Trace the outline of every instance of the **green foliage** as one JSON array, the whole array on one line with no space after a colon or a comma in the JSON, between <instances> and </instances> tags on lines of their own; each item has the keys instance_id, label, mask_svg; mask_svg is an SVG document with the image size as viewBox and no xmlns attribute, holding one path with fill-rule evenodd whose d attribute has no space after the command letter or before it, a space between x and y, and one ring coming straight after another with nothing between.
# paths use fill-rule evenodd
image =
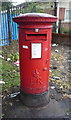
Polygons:
<instances>
[{"instance_id":1,"label":"green foliage","mask_svg":"<svg viewBox=\"0 0 71 120\"><path fill-rule=\"evenodd\" d=\"M8 7L12 7L14 5L10 2L9 1L5 2L2 2L2 10L6 10Z\"/></svg>"},{"instance_id":2,"label":"green foliage","mask_svg":"<svg viewBox=\"0 0 71 120\"><path fill-rule=\"evenodd\" d=\"M26 1L23 6L17 7L15 7L17 8L12 11L9 12L13 15L16 14L18 15L22 13L22 14L25 13L31 13L35 12L42 13L40 12L45 13L46 13L46 9L50 6L51 6L51 3L50 2L46 3L44 3L40 2L38 3L31 1L32 2ZM52 8L51 7L51 9L52 9Z\"/></svg>"},{"instance_id":3,"label":"green foliage","mask_svg":"<svg viewBox=\"0 0 71 120\"><path fill-rule=\"evenodd\" d=\"M19 60L19 53L15 53L15 55L13 52L11 55L10 53L11 62L17 62L15 61Z\"/></svg>"},{"instance_id":4,"label":"green foliage","mask_svg":"<svg viewBox=\"0 0 71 120\"><path fill-rule=\"evenodd\" d=\"M71 29L66 29L61 26L59 30L58 29L58 33L65 34L71 34ZM55 31L56 33L56 30L58 27L57 28L56 23L53 23L53 29L52 29L54 34Z\"/></svg>"},{"instance_id":5,"label":"green foliage","mask_svg":"<svg viewBox=\"0 0 71 120\"><path fill-rule=\"evenodd\" d=\"M30 3L26 2L26 5L24 9L24 13L26 13L35 12L36 10L36 8L35 3Z\"/></svg>"},{"instance_id":6,"label":"green foliage","mask_svg":"<svg viewBox=\"0 0 71 120\"><path fill-rule=\"evenodd\" d=\"M18 59L19 61L19 53L18 52L16 53L9 53L11 54L7 53L9 54L4 54L4 58L6 61L9 57L11 59L10 62L12 63L17 61Z\"/></svg>"},{"instance_id":7,"label":"green foliage","mask_svg":"<svg viewBox=\"0 0 71 120\"><path fill-rule=\"evenodd\" d=\"M66 29L62 27L61 26L60 31L59 33L64 34L71 34L71 29Z\"/></svg>"},{"instance_id":8,"label":"green foliage","mask_svg":"<svg viewBox=\"0 0 71 120\"><path fill-rule=\"evenodd\" d=\"M52 29L53 33L55 33L57 28L59 27L55 24L57 23L53 23L53 28Z\"/></svg>"},{"instance_id":9,"label":"green foliage","mask_svg":"<svg viewBox=\"0 0 71 120\"><path fill-rule=\"evenodd\" d=\"M40 2L37 3L32 1L33 2L26 2L26 7L25 5L24 13L28 13L37 12L41 13L42 12L46 12L46 10L48 7L49 6L52 4L50 2L46 3Z\"/></svg>"},{"instance_id":10,"label":"green foliage","mask_svg":"<svg viewBox=\"0 0 71 120\"><path fill-rule=\"evenodd\" d=\"M71 29L65 29L64 28L63 33L67 34L71 34Z\"/></svg>"}]
</instances>

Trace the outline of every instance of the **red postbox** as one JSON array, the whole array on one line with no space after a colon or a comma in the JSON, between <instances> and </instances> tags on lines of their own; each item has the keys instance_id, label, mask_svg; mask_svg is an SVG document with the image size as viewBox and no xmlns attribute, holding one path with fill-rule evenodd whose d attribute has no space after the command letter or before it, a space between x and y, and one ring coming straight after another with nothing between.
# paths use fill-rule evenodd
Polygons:
<instances>
[{"instance_id":1,"label":"red postbox","mask_svg":"<svg viewBox=\"0 0 71 120\"><path fill-rule=\"evenodd\" d=\"M52 28L52 23L57 21L57 18L54 16L48 14L40 13L25 13L27 14L23 14L14 18L13 17L13 21L19 24L19 46L20 64L20 85L21 97L24 103L25 104L29 106L43 106L47 104L49 100L49 78L50 60L50 56L51 50L50 52L51 46Z\"/></svg>"}]
</instances>

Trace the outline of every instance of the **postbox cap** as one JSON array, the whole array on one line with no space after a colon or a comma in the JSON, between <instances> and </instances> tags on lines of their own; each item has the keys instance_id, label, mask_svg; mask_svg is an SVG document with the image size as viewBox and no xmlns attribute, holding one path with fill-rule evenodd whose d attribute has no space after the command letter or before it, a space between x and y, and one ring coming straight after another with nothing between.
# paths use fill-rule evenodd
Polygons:
<instances>
[{"instance_id":1,"label":"postbox cap","mask_svg":"<svg viewBox=\"0 0 71 120\"><path fill-rule=\"evenodd\" d=\"M49 14L43 13L26 13L24 14L20 14L20 15L13 18L13 21L18 23L19 24L23 23L24 22L47 22L52 23L57 21L57 17Z\"/></svg>"}]
</instances>

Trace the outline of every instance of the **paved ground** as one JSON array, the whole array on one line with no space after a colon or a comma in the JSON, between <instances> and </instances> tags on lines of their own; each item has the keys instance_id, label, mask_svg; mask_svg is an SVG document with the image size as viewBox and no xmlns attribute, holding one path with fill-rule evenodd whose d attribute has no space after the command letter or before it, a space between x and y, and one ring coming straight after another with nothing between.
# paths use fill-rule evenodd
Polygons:
<instances>
[{"instance_id":1,"label":"paved ground","mask_svg":"<svg viewBox=\"0 0 71 120\"><path fill-rule=\"evenodd\" d=\"M26 106L20 101L19 96L19 95L13 98L9 97L6 98L4 103L3 105L5 109L3 109L4 118L69 118L69 99L66 98L66 99L62 97L62 95L58 93L56 93L58 91L50 89L50 101L48 105L41 108L30 108ZM51 97L52 92L53 94L55 93L56 95L55 97Z\"/></svg>"}]
</instances>

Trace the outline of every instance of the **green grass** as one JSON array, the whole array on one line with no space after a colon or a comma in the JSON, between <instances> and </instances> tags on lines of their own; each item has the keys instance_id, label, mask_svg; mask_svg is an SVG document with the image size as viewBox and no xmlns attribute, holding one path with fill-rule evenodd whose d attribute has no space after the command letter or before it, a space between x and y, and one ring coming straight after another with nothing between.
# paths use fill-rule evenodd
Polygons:
<instances>
[{"instance_id":1,"label":"green grass","mask_svg":"<svg viewBox=\"0 0 71 120\"><path fill-rule=\"evenodd\" d=\"M2 78L2 61L0 57L0 81Z\"/></svg>"},{"instance_id":2,"label":"green grass","mask_svg":"<svg viewBox=\"0 0 71 120\"><path fill-rule=\"evenodd\" d=\"M11 64L4 60L1 60L0 58L0 78L2 78L5 83L3 86L2 90L4 91L8 91L14 86L19 86L20 82L20 76L18 70L19 72L19 67L16 66ZM2 63L2 64L1 65L1 63Z\"/></svg>"}]
</instances>

